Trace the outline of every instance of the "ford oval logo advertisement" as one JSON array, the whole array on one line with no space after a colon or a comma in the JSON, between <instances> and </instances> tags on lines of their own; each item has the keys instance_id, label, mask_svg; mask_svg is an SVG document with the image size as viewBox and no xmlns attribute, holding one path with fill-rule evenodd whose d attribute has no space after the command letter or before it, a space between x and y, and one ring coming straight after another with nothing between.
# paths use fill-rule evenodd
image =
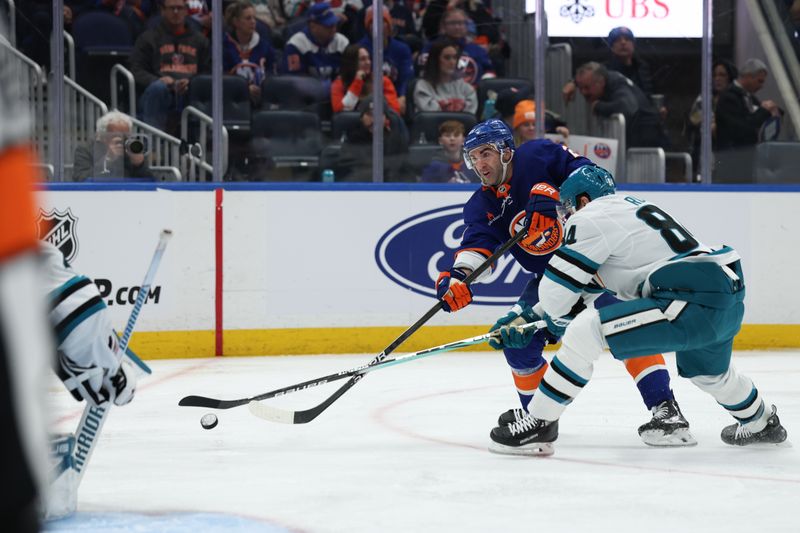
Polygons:
<instances>
[{"instance_id":1,"label":"ford oval logo advertisement","mask_svg":"<svg viewBox=\"0 0 800 533\"><path fill-rule=\"evenodd\" d=\"M375 250L375 259L381 271L395 283L414 292L435 298L435 282L440 271L449 269L452 265L455 250L459 247L465 227L463 220L463 203L427 211L403 220L388 230L380 239ZM474 303L489 305L514 305L530 277L510 255L506 254L498 261L489 277L473 286Z\"/></svg>"}]
</instances>

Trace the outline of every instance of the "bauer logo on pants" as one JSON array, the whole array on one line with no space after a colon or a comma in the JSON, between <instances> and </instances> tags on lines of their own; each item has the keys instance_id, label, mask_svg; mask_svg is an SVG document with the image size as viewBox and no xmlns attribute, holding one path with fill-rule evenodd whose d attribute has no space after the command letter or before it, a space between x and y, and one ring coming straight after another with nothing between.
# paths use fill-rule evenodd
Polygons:
<instances>
[{"instance_id":1,"label":"bauer logo on pants","mask_svg":"<svg viewBox=\"0 0 800 533\"><path fill-rule=\"evenodd\" d=\"M463 220L463 204L426 211L404 220L392 227L380 238L375 250L375 259L381 271L395 283L414 292L436 298L435 283L440 271L447 270L452 266L455 250L459 247L465 227ZM486 283L477 284L474 289L474 303L489 305L511 305L515 303L531 275L524 272L510 254L505 254L497 263Z\"/></svg>"},{"instance_id":2,"label":"bauer logo on pants","mask_svg":"<svg viewBox=\"0 0 800 533\"><path fill-rule=\"evenodd\" d=\"M40 210L36 221L37 235L38 239L46 241L50 243L59 249L68 263L72 262L78 253L78 241L76 231L76 227L78 219L74 216L69 208L64 211L59 211L56 209L49 211Z\"/></svg>"}]
</instances>

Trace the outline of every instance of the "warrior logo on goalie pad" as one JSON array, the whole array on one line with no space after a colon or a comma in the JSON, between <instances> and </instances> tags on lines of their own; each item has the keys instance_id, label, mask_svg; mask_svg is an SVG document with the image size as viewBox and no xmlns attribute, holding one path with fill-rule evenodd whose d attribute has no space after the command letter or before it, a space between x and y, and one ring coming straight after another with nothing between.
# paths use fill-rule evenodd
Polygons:
<instances>
[{"instance_id":1,"label":"warrior logo on goalie pad","mask_svg":"<svg viewBox=\"0 0 800 533\"><path fill-rule=\"evenodd\" d=\"M46 241L58 248L62 253L67 263L71 263L77 255L78 251L78 244L76 228L78 218L72 214L71 210L68 208L64 211L59 211L56 209L49 211L39 210L39 214L36 221L37 235L38 239Z\"/></svg>"}]
</instances>

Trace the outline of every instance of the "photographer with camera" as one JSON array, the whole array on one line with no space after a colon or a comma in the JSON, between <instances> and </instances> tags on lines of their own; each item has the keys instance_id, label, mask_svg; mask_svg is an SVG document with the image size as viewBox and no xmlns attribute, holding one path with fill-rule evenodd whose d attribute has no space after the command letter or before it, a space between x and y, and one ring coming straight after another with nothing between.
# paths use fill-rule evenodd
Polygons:
<instances>
[{"instance_id":1,"label":"photographer with camera","mask_svg":"<svg viewBox=\"0 0 800 533\"><path fill-rule=\"evenodd\" d=\"M145 136L132 134L132 120L126 115L117 111L111 111L99 118L96 124L96 139L91 144L78 146L75 151L73 175L73 181L81 181L91 178L102 180L108 178L148 178L152 177L147 160L149 149L148 140Z\"/></svg>"}]
</instances>

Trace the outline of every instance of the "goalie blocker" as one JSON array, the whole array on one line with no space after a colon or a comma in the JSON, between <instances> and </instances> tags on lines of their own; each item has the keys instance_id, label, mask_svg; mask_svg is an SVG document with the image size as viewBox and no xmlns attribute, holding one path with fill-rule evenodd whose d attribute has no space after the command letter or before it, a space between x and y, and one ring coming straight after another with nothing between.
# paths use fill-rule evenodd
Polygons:
<instances>
[{"instance_id":1,"label":"goalie blocker","mask_svg":"<svg viewBox=\"0 0 800 533\"><path fill-rule=\"evenodd\" d=\"M79 401L84 400L96 406L102 406L109 402L119 405L127 404L133 398L137 376L130 364L122 364L122 355L117 337L112 328L106 307L95 284L85 276L78 275L69 267L59 249L47 242L41 243L50 310L50 319L55 329L58 354L57 374L69 392Z\"/></svg>"}]
</instances>

